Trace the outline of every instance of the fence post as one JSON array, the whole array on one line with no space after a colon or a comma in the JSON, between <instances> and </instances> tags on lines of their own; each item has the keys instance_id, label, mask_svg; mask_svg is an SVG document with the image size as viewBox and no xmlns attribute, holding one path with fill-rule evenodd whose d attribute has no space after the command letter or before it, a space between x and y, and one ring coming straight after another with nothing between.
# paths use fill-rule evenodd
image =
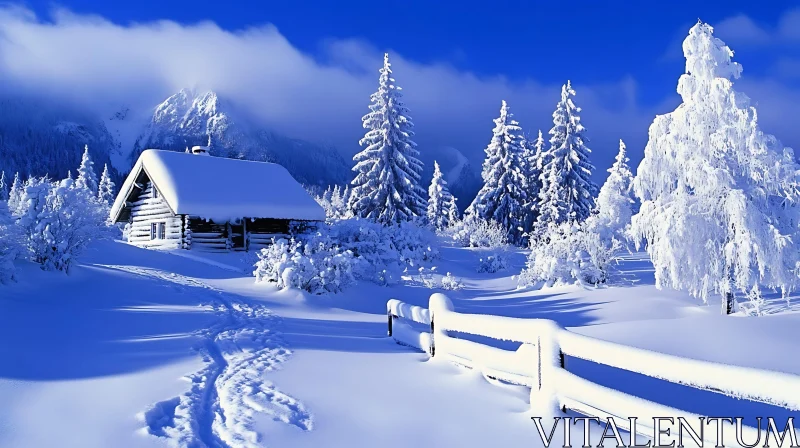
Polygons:
<instances>
[{"instance_id":1,"label":"fence post","mask_svg":"<svg viewBox=\"0 0 800 448\"><path fill-rule=\"evenodd\" d=\"M446 337L446 335L443 329L437 330L434 322L434 318L438 311L444 313L443 316L448 312L452 312L454 309L451 300L446 295L439 293L435 293L430 296L429 305L431 336L431 341L430 354L432 358L436 350L435 343L436 345L436 337L437 331L441 336Z\"/></svg>"},{"instance_id":2,"label":"fence post","mask_svg":"<svg viewBox=\"0 0 800 448\"><path fill-rule=\"evenodd\" d=\"M557 370L564 367L564 355L561 351L558 342L558 333L560 329L556 323L552 321L542 320L540 333L537 338L537 382L531 389L530 401L532 409L537 414L542 416L549 415L556 415L560 407L557 384Z\"/></svg>"},{"instance_id":3,"label":"fence post","mask_svg":"<svg viewBox=\"0 0 800 448\"><path fill-rule=\"evenodd\" d=\"M431 336L430 341L430 356L434 358L435 352L435 339L434 335L435 331L434 320L434 315L433 311L430 311L430 332Z\"/></svg>"},{"instance_id":4,"label":"fence post","mask_svg":"<svg viewBox=\"0 0 800 448\"><path fill-rule=\"evenodd\" d=\"M392 338L393 332L393 317L391 309L390 308L387 312L387 316L388 336Z\"/></svg>"}]
</instances>

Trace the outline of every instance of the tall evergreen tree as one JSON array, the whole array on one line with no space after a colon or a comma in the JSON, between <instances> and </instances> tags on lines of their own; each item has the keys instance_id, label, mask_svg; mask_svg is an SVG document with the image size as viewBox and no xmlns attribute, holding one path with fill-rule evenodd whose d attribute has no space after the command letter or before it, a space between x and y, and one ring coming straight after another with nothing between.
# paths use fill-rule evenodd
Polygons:
<instances>
[{"instance_id":1,"label":"tall evergreen tree","mask_svg":"<svg viewBox=\"0 0 800 448\"><path fill-rule=\"evenodd\" d=\"M9 194L8 187L5 175L5 171L0 171L0 201L6 202L9 198Z\"/></svg>"},{"instance_id":2,"label":"tall evergreen tree","mask_svg":"<svg viewBox=\"0 0 800 448\"><path fill-rule=\"evenodd\" d=\"M525 214L524 227L526 232L530 232L534 226L537 217L539 213L539 196L541 189L541 175L543 167L543 157L545 149L545 143L540 129L535 141L526 140L524 146L523 158L525 171L526 189L527 200L525 206Z\"/></svg>"},{"instance_id":3,"label":"tall evergreen tree","mask_svg":"<svg viewBox=\"0 0 800 448\"><path fill-rule=\"evenodd\" d=\"M96 173L94 169L94 163L89 155L88 144L85 148L80 166L78 169L78 176L74 186L81 188L86 188L93 194L97 194L98 188L98 182Z\"/></svg>"},{"instance_id":4,"label":"tall evergreen tree","mask_svg":"<svg viewBox=\"0 0 800 448\"><path fill-rule=\"evenodd\" d=\"M18 208L24 191L23 183L20 178L18 171L14 177L9 194L8 203L8 208L10 213L14 214Z\"/></svg>"},{"instance_id":5,"label":"tall evergreen tree","mask_svg":"<svg viewBox=\"0 0 800 448\"><path fill-rule=\"evenodd\" d=\"M428 192L427 220L429 224L438 230L444 229L451 224L452 214L452 207L454 204L454 199L448 188L445 180L438 164L438 162L434 161L434 170L433 177Z\"/></svg>"},{"instance_id":6,"label":"tall evergreen tree","mask_svg":"<svg viewBox=\"0 0 800 448\"><path fill-rule=\"evenodd\" d=\"M523 162L523 142L522 131L510 112L507 104L504 100L501 106L500 115L494 122L493 136L485 151L486 155L482 169L483 186L467 210L467 214L486 220L495 221L508 231L509 241L516 243L520 241L524 228L525 211L524 207L527 202Z\"/></svg>"},{"instance_id":7,"label":"tall evergreen tree","mask_svg":"<svg viewBox=\"0 0 800 448\"><path fill-rule=\"evenodd\" d=\"M540 202L540 213L537 219L537 225L540 229L552 224L560 224L564 222L581 222L589 216L594 206L594 196L597 192L597 185L590 179L594 167L589 160L590 150L586 145L585 129L580 120L581 109L575 105L573 99L575 93L569 81L562 87L561 98L553 114L554 127L548 132L551 136L549 149L544 156L544 164L540 178L542 184L539 196Z\"/></svg>"},{"instance_id":8,"label":"tall evergreen tree","mask_svg":"<svg viewBox=\"0 0 800 448\"><path fill-rule=\"evenodd\" d=\"M714 293L722 296L722 314L732 313L735 292L749 298L755 311L759 312L761 288L780 290L786 295L798 286L798 239L798 167L791 149L785 147L773 136L762 132L758 124L757 114L748 97L733 88L733 81L741 75L742 66L732 61L733 51L714 35L712 26L699 22L691 28L683 44L687 67L678 82L677 90L684 102L673 112L657 116L649 129L649 139L634 182L635 195L642 201L640 212L633 218L632 229L635 235L647 241L646 247L654 266L656 286L685 290L705 301Z\"/></svg>"},{"instance_id":9,"label":"tall evergreen tree","mask_svg":"<svg viewBox=\"0 0 800 448\"><path fill-rule=\"evenodd\" d=\"M115 184L111 179L107 164L105 164L103 170L98 188L98 199L103 203L107 205L111 205L114 200L114 192Z\"/></svg>"},{"instance_id":10,"label":"tall evergreen tree","mask_svg":"<svg viewBox=\"0 0 800 448\"><path fill-rule=\"evenodd\" d=\"M419 185L424 164L417 158L419 153L413 140L413 124L402 101L401 88L395 84L387 52L384 58L384 65L379 71L379 88L371 97L370 113L362 118L364 128L369 129L359 143L364 149L354 157L355 165L353 169L357 174L352 182L350 207L355 216L368 218L384 224L389 224L409 220L425 214L424 189Z\"/></svg>"},{"instance_id":11,"label":"tall evergreen tree","mask_svg":"<svg viewBox=\"0 0 800 448\"><path fill-rule=\"evenodd\" d=\"M599 191L596 208L597 212L597 218L601 226L612 235L623 236L619 234L631 223L632 209L634 201L632 197L632 188L633 176L628 165L628 159L624 142L620 139L619 151L612 167L608 170L609 176Z\"/></svg>"}]
</instances>

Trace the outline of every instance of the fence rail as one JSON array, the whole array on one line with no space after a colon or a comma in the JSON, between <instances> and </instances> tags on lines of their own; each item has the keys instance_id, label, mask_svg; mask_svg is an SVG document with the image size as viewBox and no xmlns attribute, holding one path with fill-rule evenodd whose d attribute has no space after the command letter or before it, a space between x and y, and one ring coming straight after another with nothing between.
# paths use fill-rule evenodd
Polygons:
<instances>
[{"instance_id":1,"label":"fence rail","mask_svg":"<svg viewBox=\"0 0 800 448\"><path fill-rule=\"evenodd\" d=\"M800 376L678 357L592 338L566 330L551 320L527 319L460 313L455 312L452 303L445 295L436 293L430 297L428 309L410 305L394 299L387 302L388 332L398 343L420 349L431 356L444 357L458 364L478 370L490 377L531 388L531 405L544 409L571 411L588 416L601 418L614 417L627 421L628 416L636 416L644 420L665 416L695 418L699 416L595 384L568 371L564 363L565 355L683 385L732 397L774 405L795 411L800 410ZM448 331L522 343L515 352L451 336ZM743 427L743 435L752 438L760 437L755 428ZM645 424L637 425L637 432L652 435L652 429Z\"/></svg>"}]
</instances>

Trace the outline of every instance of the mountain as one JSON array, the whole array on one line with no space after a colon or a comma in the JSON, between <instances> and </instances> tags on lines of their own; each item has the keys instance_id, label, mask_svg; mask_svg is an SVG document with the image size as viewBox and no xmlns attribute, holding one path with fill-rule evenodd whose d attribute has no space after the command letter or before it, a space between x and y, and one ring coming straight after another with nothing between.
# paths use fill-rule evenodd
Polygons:
<instances>
[{"instance_id":1,"label":"mountain","mask_svg":"<svg viewBox=\"0 0 800 448\"><path fill-rule=\"evenodd\" d=\"M104 164L108 163L115 181L119 181L121 176L111 166L111 155L119 153L121 149L119 143L107 129L102 119L90 113L71 106L35 97L25 96L3 95L0 99L0 168L10 177L17 171L24 178L30 175L49 175L54 178L64 178L70 169L74 174L80 163L84 147L88 145L90 153L98 170L102 170Z\"/></svg>"},{"instance_id":2,"label":"mountain","mask_svg":"<svg viewBox=\"0 0 800 448\"><path fill-rule=\"evenodd\" d=\"M460 210L464 210L472 201L482 186L482 180L479 172L475 169L467 158L458 149L451 147L442 147L431 151L421 151L421 157L423 157L425 164L426 174L423 178L429 180L432 175L434 159L438 162L450 189L451 193L457 198L457 204Z\"/></svg>"},{"instance_id":3,"label":"mountain","mask_svg":"<svg viewBox=\"0 0 800 448\"><path fill-rule=\"evenodd\" d=\"M151 119L134 143L129 159L131 165L146 148L156 148L175 151L183 151L188 147L208 144L210 135L213 141L211 148L212 155L223 157L272 162L282 165L302 184L323 186L346 183L351 177L350 167L335 148L283 136L254 123L253 119L233 104L222 100L213 91L198 93L189 89L184 89L170 97L156 107Z\"/></svg>"}]
</instances>

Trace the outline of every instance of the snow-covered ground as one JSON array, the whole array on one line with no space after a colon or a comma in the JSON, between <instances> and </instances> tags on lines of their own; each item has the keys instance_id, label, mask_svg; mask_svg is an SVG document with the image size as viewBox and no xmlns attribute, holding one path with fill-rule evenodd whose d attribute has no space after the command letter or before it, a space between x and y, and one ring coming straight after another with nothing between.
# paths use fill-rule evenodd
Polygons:
<instances>
[{"instance_id":1,"label":"snow-covered ground","mask_svg":"<svg viewBox=\"0 0 800 448\"><path fill-rule=\"evenodd\" d=\"M337 295L313 296L255 283L249 271L253 260L243 253L219 254L150 251L108 241L94 244L70 276L40 271L35 265L22 265L18 283L0 289L0 400L0 447L69 447L224 446L348 447L357 446L479 446L528 447L541 445L532 420L527 389L486 380L479 374L395 344L386 334L385 302L392 297L425 307L432 291L412 281L387 288L364 282ZM510 269L496 274L476 273L480 251L444 246L436 272L450 272L464 282L463 290L448 292L458 311L555 320L573 331L603 339L681 356L800 374L800 358L794 356L800 312L788 312L757 318L719 316L717 304L705 306L681 293L654 289L651 264L638 253L624 260L609 287L590 290L574 287L520 291L512 275L520 272L526 254L514 252ZM592 381L692 412L709 415L786 416L788 412L691 389L569 358L567 368Z\"/></svg>"}]
</instances>

